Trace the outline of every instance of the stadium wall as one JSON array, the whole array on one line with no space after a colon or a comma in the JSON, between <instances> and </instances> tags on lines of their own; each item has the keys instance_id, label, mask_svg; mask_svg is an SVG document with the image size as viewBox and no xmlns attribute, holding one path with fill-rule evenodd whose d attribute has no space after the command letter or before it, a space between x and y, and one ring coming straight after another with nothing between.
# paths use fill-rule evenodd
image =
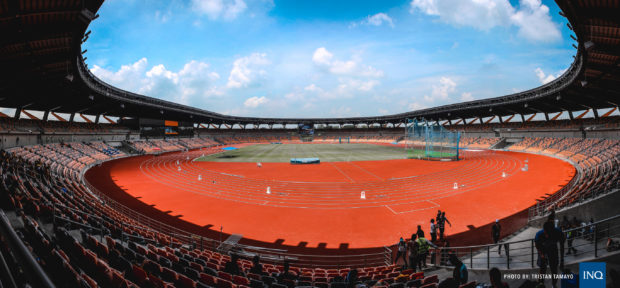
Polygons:
<instances>
[{"instance_id":1,"label":"stadium wall","mask_svg":"<svg viewBox=\"0 0 620 288\"><path fill-rule=\"evenodd\" d=\"M556 212L556 218L561 219L565 214L570 220L575 215L579 220L588 221L591 217L596 221L608 218L618 214L618 203L620 203L620 194L618 190L587 201L585 202L580 202L575 206L564 208ZM530 225L537 227L542 226L547 217L543 217L541 218L530 221Z\"/></svg>"}]
</instances>

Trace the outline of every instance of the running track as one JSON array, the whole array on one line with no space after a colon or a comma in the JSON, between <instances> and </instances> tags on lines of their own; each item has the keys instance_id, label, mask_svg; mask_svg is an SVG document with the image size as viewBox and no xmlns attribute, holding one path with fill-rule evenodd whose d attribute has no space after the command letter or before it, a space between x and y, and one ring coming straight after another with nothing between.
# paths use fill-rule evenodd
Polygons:
<instances>
[{"instance_id":1,"label":"running track","mask_svg":"<svg viewBox=\"0 0 620 288\"><path fill-rule=\"evenodd\" d=\"M550 157L512 152L481 151L465 153L465 159L457 162L439 162L419 160L399 160L344 162L326 162L316 165L291 165L287 163L263 163L261 169L254 163L200 162L191 161L206 152L199 151L172 153L160 156L133 157L114 161L110 170L111 179L128 194L147 204L199 226L212 225L218 228L222 226L225 233L241 234L246 238L272 243L283 238L284 244L294 246L301 242L308 242L307 247L314 247L325 242L327 248L337 248L342 243L348 243L350 248L378 247L395 243L400 236L409 236L419 223L428 234L429 219L435 216L437 209L445 210L453 227L447 227L447 233L456 234L514 214L534 204L536 199L556 191L574 176L575 170L569 163ZM529 171L520 171L527 160ZM365 191L366 199L360 199L360 191ZM269 186L272 194L265 193ZM456 181L459 189L453 189Z\"/></svg>"}]
</instances>

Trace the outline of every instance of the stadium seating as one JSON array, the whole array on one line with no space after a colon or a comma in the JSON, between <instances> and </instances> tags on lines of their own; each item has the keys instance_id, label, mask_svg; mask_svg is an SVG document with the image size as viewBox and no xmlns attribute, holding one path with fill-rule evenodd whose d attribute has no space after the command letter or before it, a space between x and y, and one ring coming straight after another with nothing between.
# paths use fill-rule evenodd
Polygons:
<instances>
[{"instance_id":1,"label":"stadium seating","mask_svg":"<svg viewBox=\"0 0 620 288\"><path fill-rule=\"evenodd\" d=\"M271 287L311 286L320 287L338 287L337 281L351 270L296 267L290 268L297 276L296 282L265 276L282 272L282 266L263 263L264 275L249 274L252 263L249 259L239 259L239 265L247 276L231 275L222 270L231 257L209 250L194 249L181 239L162 234L148 225L119 211L95 198L81 181L81 173L88 167L104 161L130 155L117 147L101 141L45 144L12 148L0 156L0 166L3 176L0 185L0 202L3 209L15 210L24 223L23 241L29 245L53 280L61 287L226 287L234 288L261 287L269 282ZM569 194L557 203L556 208L574 203L615 186L620 179L620 141L611 139L598 139L538 137L534 138L525 137L520 141L509 146L507 150L550 155L571 161L579 170L581 176L576 179ZM219 152L219 145L241 143L299 142L284 133L260 135L260 133L236 134L216 133L211 137L197 138L134 140L125 142L138 151L155 153L204 148L204 154ZM377 287L398 287L409 284L424 287L436 287L439 281L437 277L402 270L394 265L374 267L360 267L358 276L361 282L377 283ZM388 143L403 140L399 130L393 129L379 135L375 132L343 134L353 142ZM66 129L65 124L43 125L34 120L18 121L2 119L2 129L24 129L30 125L39 129ZM469 137L461 137L461 147L486 149L498 142L501 138ZM315 137L318 143L333 143L342 140L342 133L329 131ZM49 223L52 218L56 227L51 233L43 228L41 223ZM88 125L79 125L78 129L90 129ZM108 128L94 128L95 133ZM406 279L398 278L401 274L406 274ZM461 287L473 287L471 282Z\"/></svg>"}]
</instances>

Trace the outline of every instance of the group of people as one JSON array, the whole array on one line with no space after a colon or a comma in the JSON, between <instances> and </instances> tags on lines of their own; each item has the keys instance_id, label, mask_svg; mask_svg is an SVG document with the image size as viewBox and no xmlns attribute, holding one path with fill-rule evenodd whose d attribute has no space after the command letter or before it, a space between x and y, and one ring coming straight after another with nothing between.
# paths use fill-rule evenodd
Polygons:
<instances>
[{"instance_id":1,"label":"group of people","mask_svg":"<svg viewBox=\"0 0 620 288\"><path fill-rule=\"evenodd\" d=\"M447 240L445 237L445 226L446 222L451 228L451 222L446 218L446 214L439 209L435 218L430 219L430 230L431 240L429 240L425 237L425 233L422 229L421 225L417 225L417 231L407 240L401 237L397 245L396 256L393 263L397 263L401 257L404 262L404 266L413 269L421 270L427 267L426 260L429 257L430 247L437 248L439 247L435 244L438 240L443 242L444 246L449 245ZM444 255L441 255L441 262L448 262L448 254Z\"/></svg>"},{"instance_id":2,"label":"group of people","mask_svg":"<svg viewBox=\"0 0 620 288\"><path fill-rule=\"evenodd\" d=\"M430 219L430 231L431 239L432 243L437 241L438 230L439 232L439 241L443 241L444 239L445 225L447 222L451 228L451 224L450 221L446 218L445 213L445 211L438 210L436 217L434 219Z\"/></svg>"}]
</instances>

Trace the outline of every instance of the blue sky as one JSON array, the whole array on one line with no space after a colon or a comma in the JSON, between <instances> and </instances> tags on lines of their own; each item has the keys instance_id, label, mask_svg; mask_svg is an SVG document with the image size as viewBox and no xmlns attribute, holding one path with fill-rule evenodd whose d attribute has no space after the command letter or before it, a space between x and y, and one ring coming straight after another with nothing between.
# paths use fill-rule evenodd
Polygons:
<instances>
[{"instance_id":1,"label":"blue sky","mask_svg":"<svg viewBox=\"0 0 620 288\"><path fill-rule=\"evenodd\" d=\"M559 9L553 1L525 0L444 0L370 1L216 0L107 0L99 11L100 16L90 26L92 33L85 45L88 67L101 79L126 90L222 113L245 116L294 117L330 117L363 116L397 113L464 101L499 96L536 87L557 77L572 63L575 52L566 19L558 15Z\"/></svg>"}]
</instances>

